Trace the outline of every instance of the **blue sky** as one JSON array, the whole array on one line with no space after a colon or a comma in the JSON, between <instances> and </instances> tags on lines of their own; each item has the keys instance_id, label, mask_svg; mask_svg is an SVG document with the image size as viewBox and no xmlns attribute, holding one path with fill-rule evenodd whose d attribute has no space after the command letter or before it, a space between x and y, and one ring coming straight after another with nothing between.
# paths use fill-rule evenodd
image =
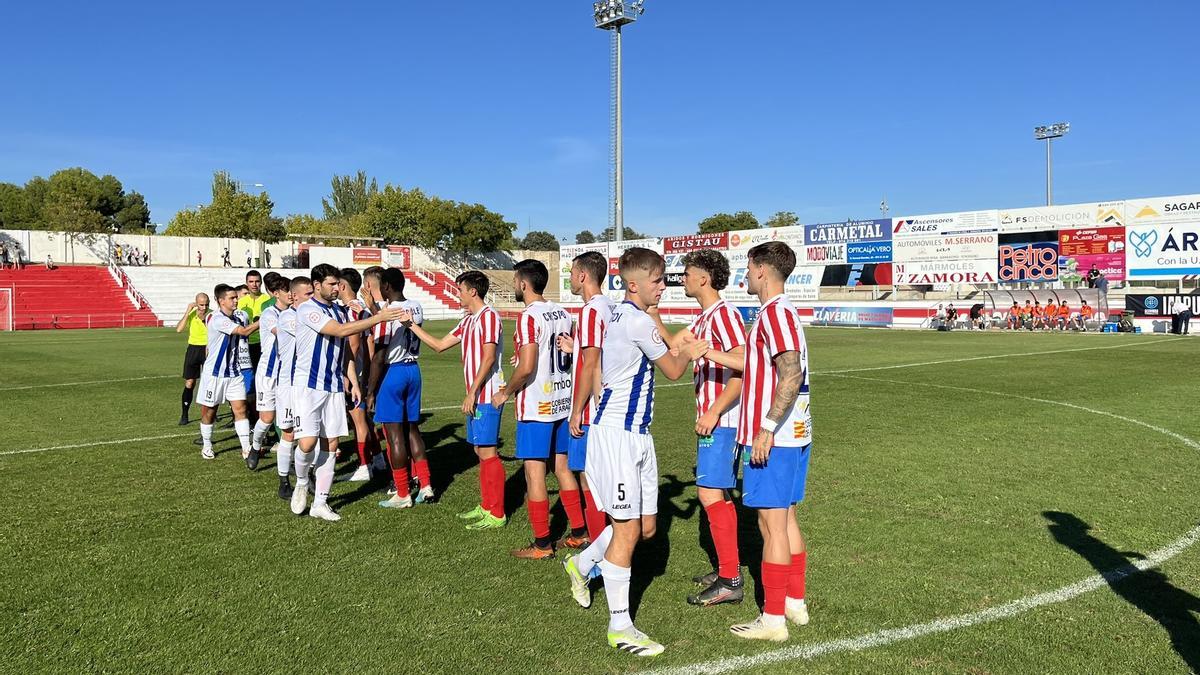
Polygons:
<instances>
[{"instance_id":1,"label":"blue sky","mask_svg":"<svg viewBox=\"0 0 1200 675\"><path fill-rule=\"evenodd\" d=\"M1070 120L1073 132L1055 147L1055 198L1061 203L1200 191L1200 53L1195 48L1200 4L1194 0L1151 2L851 2L646 0L647 12L625 35L626 223L657 235L693 232L697 221L717 211L753 210L762 220L777 210L795 210L804 223L874 217L885 194L894 215L1035 205L1044 201L1044 147L1031 138L1036 124ZM490 206L521 226L567 235L607 225L609 39L591 25L591 1L271 2L16 3L6 9L4 99L0 106L0 181L18 182L74 164L115 176L147 196L154 222L167 222L178 209L207 201L211 171L224 168L246 183L264 182L280 213L319 212L332 175L363 169L380 180Z\"/></svg>"}]
</instances>

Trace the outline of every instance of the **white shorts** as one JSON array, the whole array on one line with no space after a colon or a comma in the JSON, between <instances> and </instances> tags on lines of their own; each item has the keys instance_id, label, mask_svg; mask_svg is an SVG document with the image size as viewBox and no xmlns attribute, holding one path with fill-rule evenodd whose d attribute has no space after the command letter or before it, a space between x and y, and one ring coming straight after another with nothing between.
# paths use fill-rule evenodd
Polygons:
<instances>
[{"instance_id":1,"label":"white shorts","mask_svg":"<svg viewBox=\"0 0 1200 675\"><path fill-rule=\"evenodd\" d=\"M275 394L275 401L276 423L281 430L290 430L296 426L296 416L293 404L293 390L292 386L280 383L276 385Z\"/></svg>"},{"instance_id":2,"label":"white shorts","mask_svg":"<svg viewBox=\"0 0 1200 675\"><path fill-rule=\"evenodd\" d=\"M225 402L232 401L246 401L245 381L240 375L235 377L217 377L204 372L200 379L197 401L202 407L215 408Z\"/></svg>"},{"instance_id":3,"label":"white shorts","mask_svg":"<svg viewBox=\"0 0 1200 675\"><path fill-rule=\"evenodd\" d=\"M278 379L274 377L267 378L261 374L256 374L254 387L256 396L256 410L259 412L274 412L276 408L277 389Z\"/></svg>"},{"instance_id":4,"label":"white shorts","mask_svg":"<svg viewBox=\"0 0 1200 675\"><path fill-rule=\"evenodd\" d=\"M347 423L346 398L343 392L328 392L311 389L307 387L295 387L293 391L293 402L297 418L295 432L296 438L337 438L347 435Z\"/></svg>"},{"instance_id":5,"label":"white shorts","mask_svg":"<svg viewBox=\"0 0 1200 675\"><path fill-rule=\"evenodd\" d=\"M589 486L598 509L616 520L628 520L657 513L658 491L658 468L653 439L649 434L642 434L593 424L588 429L585 469Z\"/></svg>"}]
</instances>

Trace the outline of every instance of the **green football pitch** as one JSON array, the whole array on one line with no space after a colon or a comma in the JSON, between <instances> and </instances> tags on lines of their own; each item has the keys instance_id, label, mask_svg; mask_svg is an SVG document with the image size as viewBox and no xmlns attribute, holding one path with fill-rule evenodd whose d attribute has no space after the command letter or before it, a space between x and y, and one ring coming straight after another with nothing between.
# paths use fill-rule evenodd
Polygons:
<instances>
[{"instance_id":1,"label":"green football pitch","mask_svg":"<svg viewBox=\"0 0 1200 675\"><path fill-rule=\"evenodd\" d=\"M252 474L241 461L231 429L217 432L218 460L200 460L196 424L177 427L184 337L164 329L0 334L0 670L11 672L622 672L658 669L692 672L1182 672L1200 667L1200 530L1200 419L1196 414L1197 342L1164 336L951 333L809 329L815 444L801 520L810 548L808 592L812 621L783 644L748 643L727 633L728 625L754 617L754 603L701 609L685 605L693 574L711 569L693 484L692 389L659 379L653 428L661 469L660 533L635 555L632 597L638 626L668 647L657 659L638 659L607 648L603 592L587 611L573 602L556 561L517 561L507 552L530 541L519 464L506 460L509 526L494 532L468 533L454 516L477 500L477 462L464 441L458 351L422 356L426 435L439 503L397 512L376 507L387 484L335 483L331 503L345 518L338 524L295 516L277 496L273 456ZM741 513L743 572L757 574L759 539L750 514ZM506 410L501 454L512 455L514 423ZM353 444L348 438L339 476L352 470ZM554 507L555 535L566 518Z\"/></svg>"}]
</instances>

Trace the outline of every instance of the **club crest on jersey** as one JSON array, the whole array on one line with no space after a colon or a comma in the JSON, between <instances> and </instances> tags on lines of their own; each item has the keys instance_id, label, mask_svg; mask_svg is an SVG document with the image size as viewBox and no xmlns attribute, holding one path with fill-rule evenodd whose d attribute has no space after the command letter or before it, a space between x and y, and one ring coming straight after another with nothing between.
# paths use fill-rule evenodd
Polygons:
<instances>
[{"instance_id":1,"label":"club crest on jersey","mask_svg":"<svg viewBox=\"0 0 1200 675\"><path fill-rule=\"evenodd\" d=\"M661 335L657 329L654 329L651 334L651 337L654 343L660 345L664 344L663 339Z\"/></svg>"},{"instance_id":2,"label":"club crest on jersey","mask_svg":"<svg viewBox=\"0 0 1200 675\"><path fill-rule=\"evenodd\" d=\"M314 313L308 313L308 319L310 323L314 324L318 324L321 320L317 313L313 312Z\"/></svg>"},{"instance_id":3,"label":"club crest on jersey","mask_svg":"<svg viewBox=\"0 0 1200 675\"><path fill-rule=\"evenodd\" d=\"M802 421L797 421L793 423L793 433L795 437L802 438L806 436L808 432L808 427L806 422Z\"/></svg>"}]
</instances>

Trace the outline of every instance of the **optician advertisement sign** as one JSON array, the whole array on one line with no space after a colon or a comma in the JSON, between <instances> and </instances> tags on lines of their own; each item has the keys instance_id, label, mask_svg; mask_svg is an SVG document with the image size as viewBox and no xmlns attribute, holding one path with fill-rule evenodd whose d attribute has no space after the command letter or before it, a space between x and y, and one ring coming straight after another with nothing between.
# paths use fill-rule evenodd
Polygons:
<instances>
[{"instance_id":1,"label":"optician advertisement sign","mask_svg":"<svg viewBox=\"0 0 1200 675\"><path fill-rule=\"evenodd\" d=\"M1183 196L1130 200L1126 202L1126 213L1130 221L1126 230L1125 255L1126 275L1129 280L1160 279L1173 280L1200 275L1200 195L1183 195Z\"/></svg>"}]
</instances>

